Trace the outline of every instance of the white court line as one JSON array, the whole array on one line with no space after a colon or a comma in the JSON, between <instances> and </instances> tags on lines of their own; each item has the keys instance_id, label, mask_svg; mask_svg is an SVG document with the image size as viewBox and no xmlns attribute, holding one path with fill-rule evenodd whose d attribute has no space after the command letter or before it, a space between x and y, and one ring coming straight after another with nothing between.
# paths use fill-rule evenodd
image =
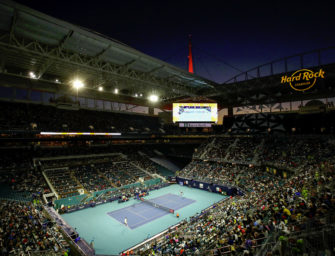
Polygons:
<instances>
[{"instance_id":1,"label":"white court line","mask_svg":"<svg viewBox=\"0 0 335 256\"><path fill-rule=\"evenodd\" d=\"M129 206L125 209L123 209L129 212L129 213L134 214L144 220L137 222L132 226L140 226L139 224L147 222L150 223L150 220L154 220L158 217L162 217L167 214L162 215L160 214L159 214L152 216L148 218L140 213L135 211L133 211L133 206L137 205L139 204L134 204L130 206ZM159 200L167 197L167 199L165 199L164 200L169 203L169 202L173 203L175 208L178 208L180 205L182 209L183 208L197 201L192 199L187 198L189 201L190 202L186 205L185 206L183 202L177 203L176 204L176 200L172 199L168 199L171 195L177 196L178 198L182 198L181 197L175 194L173 194L169 193L160 197L158 197ZM154 203L156 203L157 202L152 201L158 198L156 198L151 199L147 199ZM149 208L145 210L142 212L146 212L151 209ZM128 226L130 225L126 226L131 229L133 229ZM157 207L151 206L155 208ZM170 207L164 206L168 208ZM182 197L183 198L184 200L184 197Z\"/></svg>"},{"instance_id":2,"label":"white court line","mask_svg":"<svg viewBox=\"0 0 335 256\"><path fill-rule=\"evenodd\" d=\"M178 209L175 210L178 210L191 204L197 201L192 199L186 198L183 197L183 199L187 199L189 203L185 205L183 202L177 203L178 201L176 202L175 200L171 199L166 199L167 202L171 202L176 205L173 206L176 208L180 206L182 206ZM174 196L180 197L180 196L173 194L170 195L176 195ZM166 205L165 207L167 207Z\"/></svg>"},{"instance_id":3,"label":"white court line","mask_svg":"<svg viewBox=\"0 0 335 256\"><path fill-rule=\"evenodd\" d=\"M137 213L138 212L135 212L130 209L125 209L131 213L135 213L134 214L145 219L148 219L146 217L142 215Z\"/></svg>"},{"instance_id":4,"label":"white court line","mask_svg":"<svg viewBox=\"0 0 335 256\"><path fill-rule=\"evenodd\" d=\"M148 222L148 219L150 223L150 220L153 220L158 217L161 217L167 214L162 215L158 214L159 215L155 215L150 218L145 218L143 215L143 218L144 220L139 222L135 222L134 226L142 223ZM130 212L134 213L139 216L141 217L142 215L136 214L135 212L129 211Z\"/></svg>"}]
</instances>

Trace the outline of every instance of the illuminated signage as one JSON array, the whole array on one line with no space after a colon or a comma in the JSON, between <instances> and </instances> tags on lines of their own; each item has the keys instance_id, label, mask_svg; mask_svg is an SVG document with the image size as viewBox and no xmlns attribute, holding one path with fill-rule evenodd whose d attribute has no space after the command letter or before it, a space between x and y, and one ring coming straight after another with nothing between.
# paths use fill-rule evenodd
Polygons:
<instances>
[{"instance_id":1,"label":"illuminated signage","mask_svg":"<svg viewBox=\"0 0 335 256\"><path fill-rule=\"evenodd\" d=\"M289 83L292 89L296 90L297 91L305 91L311 89L315 84L317 79L324 79L325 77L325 73L326 72L321 69L319 71L315 72L308 69L302 69L294 72L291 76L287 76L287 75L281 77L281 83L284 84Z\"/></svg>"},{"instance_id":2,"label":"illuminated signage","mask_svg":"<svg viewBox=\"0 0 335 256\"><path fill-rule=\"evenodd\" d=\"M80 135L97 136L119 136L122 134L120 133L103 133L85 132L40 132L41 135Z\"/></svg>"}]
</instances>

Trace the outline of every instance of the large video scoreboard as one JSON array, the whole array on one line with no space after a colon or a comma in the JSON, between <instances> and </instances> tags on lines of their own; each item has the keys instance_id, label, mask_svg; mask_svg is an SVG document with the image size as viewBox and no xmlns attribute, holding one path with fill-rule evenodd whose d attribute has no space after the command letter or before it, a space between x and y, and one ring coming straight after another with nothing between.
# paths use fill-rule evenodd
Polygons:
<instances>
[{"instance_id":1,"label":"large video scoreboard","mask_svg":"<svg viewBox=\"0 0 335 256\"><path fill-rule=\"evenodd\" d=\"M191 122L206 123L217 123L218 119L218 114L217 103L173 103L173 122L176 123L176 122L183 123Z\"/></svg>"}]
</instances>

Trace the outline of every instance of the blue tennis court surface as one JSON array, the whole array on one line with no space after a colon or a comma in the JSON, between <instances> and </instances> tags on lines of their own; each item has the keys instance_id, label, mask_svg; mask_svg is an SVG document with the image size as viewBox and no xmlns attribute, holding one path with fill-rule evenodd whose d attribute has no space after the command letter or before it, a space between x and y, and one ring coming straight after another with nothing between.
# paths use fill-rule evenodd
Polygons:
<instances>
[{"instance_id":1,"label":"blue tennis court surface","mask_svg":"<svg viewBox=\"0 0 335 256\"><path fill-rule=\"evenodd\" d=\"M192 216L215 203L225 198L223 195L184 186L175 184L162 188L158 190L151 191L149 196L144 197L148 200L156 200L163 199L169 194L179 195L182 191L185 199L194 199L194 202L182 208L178 209L177 204L184 199L180 198L171 203L176 206L176 212L180 213L180 218L176 218L175 214L170 213L145 224L132 229L123 225L123 218L122 223L109 215L107 213L128 207L132 207L133 204L138 205L142 203L137 200L131 199L127 202L121 203L120 204L116 201L80 210L62 215L62 218L70 225L75 228L82 238L89 242L94 241L94 248L96 251L96 255L120 255L121 252L147 239ZM165 200L165 206L169 206L170 200ZM128 217L128 224L130 224L130 217ZM151 210L155 209L149 205Z\"/></svg>"},{"instance_id":2,"label":"blue tennis court surface","mask_svg":"<svg viewBox=\"0 0 335 256\"><path fill-rule=\"evenodd\" d=\"M121 223L124 224L125 217L127 218L128 226L129 228L134 229L147 223L171 213L161 209L154 207L149 204L142 202L130 206L107 213L107 214ZM149 201L166 207L175 210L175 211L193 203L197 201L188 198L169 193L162 196L151 199Z\"/></svg>"}]
</instances>

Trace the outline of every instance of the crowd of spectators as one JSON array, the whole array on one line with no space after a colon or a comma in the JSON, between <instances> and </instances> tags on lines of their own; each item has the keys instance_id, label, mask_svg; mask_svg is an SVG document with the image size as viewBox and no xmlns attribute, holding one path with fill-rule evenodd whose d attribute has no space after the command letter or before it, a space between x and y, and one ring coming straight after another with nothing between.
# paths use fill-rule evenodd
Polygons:
<instances>
[{"instance_id":1,"label":"crowd of spectators","mask_svg":"<svg viewBox=\"0 0 335 256\"><path fill-rule=\"evenodd\" d=\"M225 158L227 153L227 151L230 145L234 143L235 139L236 138L226 137L215 137L217 138L212 138L207 144L211 145L206 149L206 143L200 145L200 148L198 148L196 153L198 153L193 157L196 158L200 158L202 155L202 159L214 159L221 160Z\"/></svg>"},{"instance_id":2,"label":"crowd of spectators","mask_svg":"<svg viewBox=\"0 0 335 256\"><path fill-rule=\"evenodd\" d=\"M46 175L60 197L63 198L71 196L79 195L79 191L78 190L82 188L76 181L68 168L62 168L54 170L49 170L45 171Z\"/></svg>"},{"instance_id":3,"label":"crowd of spectators","mask_svg":"<svg viewBox=\"0 0 335 256\"><path fill-rule=\"evenodd\" d=\"M250 170L261 172L265 169L262 167L252 167L252 169L247 165L242 165L226 163L222 163L213 161L207 161L195 160L178 173L178 176L186 178L193 180L203 181L209 183L221 185L233 185L241 187L243 189L247 189L245 186L246 182L250 177L248 176Z\"/></svg>"},{"instance_id":4,"label":"crowd of spectators","mask_svg":"<svg viewBox=\"0 0 335 256\"><path fill-rule=\"evenodd\" d=\"M227 157L227 160L237 162L242 162L240 163L247 162L252 162L253 159L255 155L255 151L257 150L257 146L259 145L262 140L262 138L256 137L250 137L252 138L246 137L240 137L242 138L238 138L234 146L232 146Z\"/></svg>"},{"instance_id":5,"label":"crowd of spectators","mask_svg":"<svg viewBox=\"0 0 335 256\"><path fill-rule=\"evenodd\" d=\"M101 169L105 170L106 167L105 164L92 164L88 165L83 165L72 168L72 172L73 170L75 176L87 191L91 192L96 191L112 188L111 182L101 173Z\"/></svg>"},{"instance_id":6,"label":"crowd of spectators","mask_svg":"<svg viewBox=\"0 0 335 256\"><path fill-rule=\"evenodd\" d=\"M211 144L213 142L214 138L209 138L201 144L196 148L195 149L193 154L193 158L196 159L201 158L202 154L204 154L206 150L206 149L208 146L208 144Z\"/></svg>"},{"instance_id":7,"label":"crowd of spectators","mask_svg":"<svg viewBox=\"0 0 335 256\"><path fill-rule=\"evenodd\" d=\"M313 222L315 226L326 225L326 217L332 214L335 209L334 181L335 175L334 162L328 163L323 162L318 165L309 165L300 173L287 179L281 179L256 168L239 168L239 174L244 181L244 187L249 191L242 197L238 196L230 198L213 206L206 212L180 225L177 229L162 237L146 247L141 248L140 252L144 255L187 255L191 254L202 255L223 255L227 253L235 255L251 255L256 252L270 235L278 234L283 236L287 236L305 228L307 222ZM204 171L208 177L210 171L203 166L198 169ZM198 161L195 165L202 164ZM236 170L236 166L230 167Z\"/></svg>"},{"instance_id":8,"label":"crowd of spectators","mask_svg":"<svg viewBox=\"0 0 335 256\"><path fill-rule=\"evenodd\" d=\"M197 154L205 153L203 159L195 159L177 175L182 177L212 183L234 185L242 188L246 195L233 197L212 206L209 210L181 224L177 230L173 230L148 247L140 248L142 254L170 255L207 254L221 255L225 253L251 255L269 238L277 234L287 236L307 227L304 223L311 222L320 226L326 224L325 218L333 213L335 205L334 184L335 173L334 162L335 144L333 138L325 136L294 137L269 137L260 138L245 137L241 138L214 138L203 145ZM120 189L104 193L99 199L104 200L113 197L131 197L136 193L136 187L122 188L122 186L138 182L139 178L150 178L156 171L150 160L134 150L126 157L122 154L106 157L101 157L65 160L69 168L46 171L48 178L62 197L78 195L79 183L88 191L97 191L116 187ZM2 218L0 228L0 243L5 246L4 256L14 250L14 254L30 250L56 249L51 237L43 233L46 229L36 218L39 208L31 204L15 203L5 201L0 204ZM19 157L13 156L11 163L10 157L3 157L1 163L3 171L0 176L0 182L10 184L13 190L26 191L33 193L45 193L49 191L40 171L33 170L29 155L22 155L28 165L11 165ZM287 179L266 172L264 165L269 163L290 171ZM55 159L50 166L56 167L63 160ZM22 230L26 230L27 225L32 234L27 238ZM14 214L15 208L28 213L28 217L24 214ZM256 159L257 165L248 164ZM4 214L8 212L12 213L8 216ZM239 160L245 164L238 164Z\"/></svg>"},{"instance_id":9,"label":"crowd of spectators","mask_svg":"<svg viewBox=\"0 0 335 256\"><path fill-rule=\"evenodd\" d=\"M146 180L151 179L153 174L157 173L157 167L149 159L142 155L140 155L135 151L131 152L126 156L120 153L111 155L97 155L77 158L74 156L70 158L58 159L58 158L40 161L44 169L52 167L55 168L65 167L57 170L46 171L46 173L54 185L57 192L66 197L66 195L70 196L77 195L77 191L80 187L76 185L77 181L89 192L97 191L127 185L138 182L140 177Z\"/></svg>"},{"instance_id":10,"label":"crowd of spectators","mask_svg":"<svg viewBox=\"0 0 335 256\"><path fill-rule=\"evenodd\" d=\"M225 137L218 137L211 140L200 145L193 156L196 160L201 155L202 159L212 161L238 163L246 163L260 165L270 165L282 168L296 168L308 162L316 162L330 157L334 155L335 149L334 139L330 136L320 136L322 135L306 136L299 135L295 136L264 136L266 137L257 136L239 137L241 136L223 138Z\"/></svg>"},{"instance_id":11,"label":"crowd of spectators","mask_svg":"<svg viewBox=\"0 0 335 256\"><path fill-rule=\"evenodd\" d=\"M78 186L78 182L89 192L91 192L108 189L115 187L119 187L138 182L140 177L146 180L153 178L150 174L156 173L156 167L149 160L144 157L132 155L129 160L122 155L117 155L113 156L78 159L77 158L71 159L47 161L47 167L50 167L50 163L53 167L66 166L66 168L55 170L46 171L46 172L58 194L64 197L78 195L78 190L82 187ZM146 170L149 174L143 171L142 169Z\"/></svg>"},{"instance_id":12,"label":"crowd of spectators","mask_svg":"<svg viewBox=\"0 0 335 256\"><path fill-rule=\"evenodd\" d=\"M55 154L55 158L51 157L49 159L39 160L38 160L41 165L43 165L43 169L54 168L64 167L79 166L93 164L107 162L115 162L124 161L124 157L122 154L108 155L102 154L98 155L94 155L88 154L90 155L83 155L79 157L75 155L68 156L62 155L58 158Z\"/></svg>"},{"instance_id":13,"label":"crowd of spectators","mask_svg":"<svg viewBox=\"0 0 335 256\"><path fill-rule=\"evenodd\" d=\"M13 191L26 192L38 194L48 193L51 191L50 190L41 172L28 169L28 170L24 171L20 170L16 171L4 171L0 173L0 183L6 184L10 186L10 187Z\"/></svg>"},{"instance_id":14,"label":"crowd of spectators","mask_svg":"<svg viewBox=\"0 0 335 256\"><path fill-rule=\"evenodd\" d=\"M334 155L335 146L332 142L332 138L325 136L309 136L299 137L301 136L294 137L285 136L281 137L269 137L264 140L264 145L260 154L259 153L260 162L265 163L271 162L278 166L283 167L289 167L294 168L299 166L308 162L315 162L326 159Z\"/></svg>"},{"instance_id":15,"label":"crowd of spectators","mask_svg":"<svg viewBox=\"0 0 335 256\"><path fill-rule=\"evenodd\" d=\"M137 153L133 154L129 154L128 157L135 165L143 169L152 174L157 174L158 172L158 170L157 165L156 165L145 155Z\"/></svg>"},{"instance_id":16,"label":"crowd of spectators","mask_svg":"<svg viewBox=\"0 0 335 256\"><path fill-rule=\"evenodd\" d=\"M50 251L62 256L68 245L56 226L49 222L43 214L40 205L35 205L31 203L23 203L12 201L0 201L0 216L1 214L0 223L0 252L2 256L13 255L21 256L28 255L28 252L39 251L45 252Z\"/></svg>"}]
</instances>

